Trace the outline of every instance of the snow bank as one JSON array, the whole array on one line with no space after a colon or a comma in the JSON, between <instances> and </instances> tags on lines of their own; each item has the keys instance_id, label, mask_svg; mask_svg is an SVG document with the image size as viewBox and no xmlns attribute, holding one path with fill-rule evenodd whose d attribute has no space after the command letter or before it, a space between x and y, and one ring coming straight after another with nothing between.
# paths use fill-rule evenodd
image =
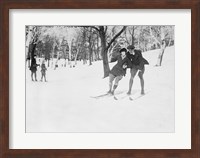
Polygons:
<instances>
[{"instance_id":1,"label":"snow bank","mask_svg":"<svg viewBox=\"0 0 200 158\"><path fill-rule=\"evenodd\" d=\"M127 75L122 79L116 92L119 99L115 100L111 97L105 97L97 99L92 98L93 96L97 96L105 93L108 89L108 78L102 80L103 72L103 66L102 61L94 62L92 66L82 65L82 62L78 62L78 65L74 68L65 67L59 66L58 69L48 68L47 75L48 82L31 82L30 72L27 68L26 75L26 127L27 132L174 132L175 121L174 104L174 90L175 68L174 64L175 60L174 47L168 47L165 52L162 67L153 67L156 63L159 50L144 52L143 56L149 61L150 65L146 66L144 78L146 95L131 102L126 96L130 75L129 70L127 70ZM132 90L133 98L140 95L140 84L139 79L136 75ZM40 79L40 67L37 72L38 80ZM114 63L110 64L111 68Z\"/></svg>"}]
</instances>

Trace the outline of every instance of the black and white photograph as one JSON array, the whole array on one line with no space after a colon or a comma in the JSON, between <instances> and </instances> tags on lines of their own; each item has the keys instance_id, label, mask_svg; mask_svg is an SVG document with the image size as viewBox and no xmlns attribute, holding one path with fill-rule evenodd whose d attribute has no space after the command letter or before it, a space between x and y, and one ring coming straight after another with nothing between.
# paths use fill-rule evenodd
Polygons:
<instances>
[{"instance_id":1,"label":"black and white photograph","mask_svg":"<svg viewBox=\"0 0 200 158\"><path fill-rule=\"evenodd\" d=\"M24 60L25 64L25 129L26 133L175 133L175 30L175 25L90 25L86 26L70 25L27 25L25 28L25 56Z\"/></svg>"}]
</instances>

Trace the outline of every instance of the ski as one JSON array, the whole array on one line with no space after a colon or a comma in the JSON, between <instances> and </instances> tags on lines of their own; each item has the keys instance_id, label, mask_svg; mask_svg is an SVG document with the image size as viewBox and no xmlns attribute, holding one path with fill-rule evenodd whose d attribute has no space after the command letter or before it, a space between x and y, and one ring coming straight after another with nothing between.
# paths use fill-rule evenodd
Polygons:
<instances>
[{"instance_id":1,"label":"ski","mask_svg":"<svg viewBox=\"0 0 200 158\"><path fill-rule=\"evenodd\" d=\"M129 97L130 102L131 101L134 101L144 96L145 94L141 95L140 95L134 98L133 97Z\"/></svg>"},{"instance_id":2,"label":"ski","mask_svg":"<svg viewBox=\"0 0 200 158\"><path fill-rule=\"evenodd\" d=\"M129 96L129 100L132 101L133 101L133 98Z\"/></svg>"},{"instance_id":3,"label":"ski","mask_svg":"<svg viewBox=\"0 0 200 158\"><path fill-rule=\"evenodd\" d=\"M149 93L149 92L144 93L146 94L140 94L139 96L132 98L134 97L129 96L129 100L134 101L140 98L145 96L145 95Z\"/></svg>"},{"instance_id":4,"label":"ski","mask_svg":"<svg viewBox=\"0 0 200 158\"><path fill-rule=\"evenodd\" d=\"M102 98L107 97L113 96L117 99L115 95L118 95L124 92L117 92L113 95L109 93L102 94L97 96L91 96L91 98L98 99Z\"/></svg>"},{"instance_id":5,"label":"ski","mask_svg":"<svg viewBox=\"0 0 200 158\"><path fill-rule=\"evenodd\" d=\"M112 97L116 100L118 100L118 98L116 96Z\"/></svg>"},{"instance_id":6,"label":"ski","mask_svg":"<svg viewBox=\"0 0 200 158\"><path fill-rule=\"evenodd\" d=\"M130 94L132 95L126 94L126 95L119 98L120 99L126 99L127 98L131 101L136 100L140 98L149 93L149 91L144 94L139 94L139 97L138 94L134 93L136 94Z\"/></svg>"},{"instance_id":7,"label":"ski","mask_svg":"<svg viewBox=\"0 0 200 158\"><path fill-rule=\"evenodd\" d=\"M136 95L134 94L130 94L132 95L128 94L123 95L125 96L120 97L120 99L124 99L128 97L130 100L131 96Z\"/></svg>"},{"instance_id":8,"label":"ski","mask_svg":"<svg viewBox=\"0 0 200 158\"><path fill-rule=\"evenodd\" d=\"M91 96L91 98L95 98L96 99L100 98L111 95L108 93L104 93L106 94L102 94L97 96Z\"/></svg>"}]
</instances>

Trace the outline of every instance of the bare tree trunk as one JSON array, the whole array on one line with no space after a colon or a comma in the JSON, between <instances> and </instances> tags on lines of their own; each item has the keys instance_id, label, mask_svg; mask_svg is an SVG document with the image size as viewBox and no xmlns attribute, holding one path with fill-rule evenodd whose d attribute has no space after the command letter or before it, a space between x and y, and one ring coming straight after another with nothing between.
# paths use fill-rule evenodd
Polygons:
<instances>
[{"instance_id":1,"label":"bare tree trunk","mask_svg":"<svg viewBox=\"0 0 200 158\"><path fill-rule=\"evenodd\" d=\"M101 53L103 60L104 77L104 78L108 76L110 71L108 60L108 50L113 42L121 35L121 33L125 31L127 26L123 26L123 28L112 38L108 44L106 44L106 35L107 27L104 28L104 26L99 26L99 28L95 27L91 27L93 28L97 30L98 30L100 36L101 42Z\"/></svg>"},{"instance_id":2,"label":"bare tree trunk","mask_svg":"<svg viewBox=\"0 0 200 158\"><path fill-rule=\"evenodd\" d=\"M156 66L161 66L162 65L163 57L166 47L166 43L164 39L165 37L164 31L164 27L161 26L160 28L161 40L162 40L161 45L161 50L159 54Z\"/></svg>"},{"instance_id":3,"label":"bare tree trunk","mask_svg":"<svg viewBox=\"0 0 200 158\"><path fill-rule=\"evenodd\" d=\"M103 78L107 77L108 75L109 77L110 67L109 69L108 58L107 54L108 50L106 48L106 36L104 31L104 27L102 26L100 26L100 30L99 34L100 32L101 44L101 53L103 60L104 77Z\"/></svg>"},{"instance_id":4,"label":"bare tree trunk","mask_svg":"<svg viewBox=\"0 0 200 158\"><path fill-rule=\"evenodd\" d=\"M113 48L109 49L108 57L109 55L108 59L109 57L108 61L110 62L112 57L112 53L114 49L117 45L119 43L115 43L112 47Z\"/></svg>"},{"instance_id":5,"label":"bare tree trunk","mask_svg":"<svg viewBox=\"0 0 200 158\"><path fill-rule=\"evenodd\" d=\"M154 36L151 29L152 29L150 25L150 33L151 37L156 41L157 48L159 46L161 46L161 42Z\"/></svg>"},{"instance_id":6,"label":"bare tree trunk","mask_svg":"<svg viewBox=\"0 0 200 158\"><path fill-rule=\"evenodd\" d=\"M80 49L78 46L77 52L75 58L75 65L77 65L77 58L79 53L79 49Z\"/></svg>"},{"instance_id":7,"label":"bare tree trunk","mask_svg":"<svg viewBox=\"0 0 200 158\"><path fill-rule=\"evenodd\" d=\"M89 47L89 65L92 65L92 28L90 28L89 33L89 39L88 40L89 44L88 49Z\"/></svg>"},{"instance_id":8,"label":"bare tree trunk","mask_svg":"<svg viewBox=\"0 0 200 158\"><path fill-rule=\"evenodd\" d=\"M138 46L140 49L140 40L138 36Z\"/></svg>"},{"instance_id":9,"label":"bare tree trunk","mask_svg":"<svg viewBox=\"0 0 200 158\"><path fill-rule=\"evenodd\" d=\"M100 60L100 55L101 57L100 52L99 39L99 38L97 35L97 59Z\"/></svg>"},{"instance_id":10,"label":"bare tree trunk","mask_svg":"<svg viewBox=\"0 0 200 158\"><path fill-rule=\"evenodd\" d=\"M172 39L170 35L170 41L169 39L168 47L169 47L171 43L171 39Z\"/></svg>"},{"instance_id":11,"label":"bare tree trunk","mask_svg":"<svg viewBox=\"0 0 200 158\"><path fill-rule=\"evenodd\" d=\"M166 43L164 42L163 41L160 52L158 57L156 66L161 66L162 65L163 57L166 47Z\"/></svg>"},{"instance_id":12,"label":"bare tree trunk","mask_svg":"<svg viewBox=\"0 0 200 158\"><path fill-rule=\"evenodd\" d=\"M158 57L156 66L161 66L164 52L166 50L162 49L161 49Z\"/></svg>"},{"instance_id":13,"label":"bare tree trunk","mask_svg":"<svg viewBox=\"0 0 200 158\"><path fill-rule=\"evenodd\" d=\"M71 63L72 55L72 51L71 53L72 48L71 50L72 44L72 42L70 40L68 44L69 44L69 59L68 64L70 65L70 69L72 67Z\"/></svg>"},{"instance_id":14,"label":"bare tree trunk","mask_svg":"<svg viewBox=\"0 0 200 158\"><path fill-rule=\"evenodd\" d=\"M103 63L104 73L104 77L103 78L110 76L109 75L110 70L108 62L107 50L105 50L102 46L102 50L101 53L102 51Z\"/></svg>"},{"instance_id":15,"label":"bare tree trunk","mask_svg":"<svg viewBox=\"0 0 200 158\"><path fill-rule=\"evenodd\" d=\"M52 52L51 59L52 59L51 66L52 68L53 66L53 61L55 48L55 40L54 40Z\"/></svg>"},{"instance_id":16,"label":"bare tree trunk","mask_svg":"<svg viewBox=\"0 0 200 158\"><path fill-rule=\"evenodd\" d=\"M48 68L50 63L49 61L51 60L47 59L48 61Z\"/></svg>"},{"instance_id":17,"label":"bare tree trunk","mask_svg":"<svg viewBox=\"0 0 200 158\"><path fill-rule=\"evenodd\" d=\"M135 41L134 40L134 31L135 29L133 25L133 30L131 35L132 39L132 45L134 46Z\"/></svg>"},{"instance_id":18,"label":"bare tree trunk","mask_svg":"<svg viewBox=\"0 0 200 158\"><path fill-rule=\"evenodd\" d=\"M89 48L89 65L92 65L92 50L90 45Z\"/></svg>"},{"instance_id":19,"label":"bare tree trunk","mask_svg":"<svg viewBox=\"0 0 200 158\"><path fill-rule=\"evenodd\" d=\"M28 26L28 33L26 41L26 45L25 43L26 46L25 50L26 56L26 60L28 63L28 67L30 67L30 55L28 54L29 52L29 46L31 42L32 34L32 28L33 30L32 26ZM29 58L28 59L28 57L29 57Z\"/></svg>"}]
</instances>

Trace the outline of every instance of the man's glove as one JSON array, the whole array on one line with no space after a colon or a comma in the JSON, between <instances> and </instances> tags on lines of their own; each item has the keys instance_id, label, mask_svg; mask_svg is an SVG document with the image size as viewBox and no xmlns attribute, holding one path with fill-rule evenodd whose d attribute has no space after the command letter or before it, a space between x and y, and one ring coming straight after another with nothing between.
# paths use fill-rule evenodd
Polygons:
<instances>
[{"instance_id":1,"label":"man's glove","mask_svg":"<svg viewBox=\"0 0 200 158\"><path fill-rule=\"evenodd\" d=\"M124 68L122 69L126 69L127 67L127 65L125 63L122 67Z\"/></svg>"}]
</instances>

